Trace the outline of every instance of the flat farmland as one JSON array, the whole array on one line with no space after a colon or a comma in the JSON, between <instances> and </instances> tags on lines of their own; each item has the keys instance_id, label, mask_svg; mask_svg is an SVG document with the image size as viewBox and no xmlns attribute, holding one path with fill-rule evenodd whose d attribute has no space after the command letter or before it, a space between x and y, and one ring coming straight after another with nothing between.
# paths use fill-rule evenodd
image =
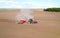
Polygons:
<instances>
[{"instance_id":1,"label":"flat farmland","mask_svg":"<svg viewBox=\"0 0 60 38\"><path fill-rule=\"evenodd\" d=\"M27 24L29 23L23 24L16 24L15 21L16 14L19 13L19 10L0 10L0 38L60 38L60 12L48 12L37 9L36 10L32 10L33 12L32 16L33 15L34 15L36 20L39 22L36 24Z\"/></svg>"}]
</instances>

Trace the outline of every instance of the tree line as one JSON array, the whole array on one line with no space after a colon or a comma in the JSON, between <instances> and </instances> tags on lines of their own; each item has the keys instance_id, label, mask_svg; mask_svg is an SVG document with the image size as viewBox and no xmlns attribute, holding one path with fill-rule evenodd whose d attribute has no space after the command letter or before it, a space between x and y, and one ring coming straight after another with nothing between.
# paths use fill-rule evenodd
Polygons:
<instances>
[{"instance_id":1,"label":"tree line","mask_svg":"<svg viewBox=\"0 0 60 38\"><path fill-rule=\"evenodd\" d=\"M46 8L48 9L44 9L44 11L56 12L60 12L60 8Z\"/></svg>"}]
</instances>

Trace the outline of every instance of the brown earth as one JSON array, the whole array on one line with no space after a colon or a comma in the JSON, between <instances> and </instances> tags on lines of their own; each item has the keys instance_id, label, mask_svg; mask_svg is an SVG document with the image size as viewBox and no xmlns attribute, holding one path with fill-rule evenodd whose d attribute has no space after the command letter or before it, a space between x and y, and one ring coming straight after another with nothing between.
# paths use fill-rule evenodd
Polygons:
<instances>
[{"instance_id":1,"label":"brown earth","mask_svg":"<svg viewBox=\"0 0 60 38\"><path fill-rule=\"evenodd\" d=\"M20 11L18 10L1 10L0 13L0 38L60 38L60 12L48 12L37 10L32 11L35 12L32 14L36 17L34 18L39 22L36 24L16 24L15 22L15 18L16 14Z\"/></svg>"}]
</instances>

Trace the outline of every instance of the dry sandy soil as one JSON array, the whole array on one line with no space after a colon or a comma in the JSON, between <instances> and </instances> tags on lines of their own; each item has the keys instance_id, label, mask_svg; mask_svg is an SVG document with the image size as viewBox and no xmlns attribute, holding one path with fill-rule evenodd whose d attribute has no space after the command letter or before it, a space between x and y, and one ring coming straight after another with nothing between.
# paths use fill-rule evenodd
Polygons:
<instances>
[{"instance_id":1,"label":"dry sandy soil","mask_svg":"<svg viewBox=\"0 0 60 38\"><path fill-rule=\"evenodd\" d=\"M15 22L15 18L16 14L20 11L18 10L0 10L0 38L60 38L60 12L47 12L39 10L34 10L33 12L33 16L34 14L35 18L38 22L37 24L26 24L28 23L24 24L16 24Z\"/></svg>"}]
</instances>

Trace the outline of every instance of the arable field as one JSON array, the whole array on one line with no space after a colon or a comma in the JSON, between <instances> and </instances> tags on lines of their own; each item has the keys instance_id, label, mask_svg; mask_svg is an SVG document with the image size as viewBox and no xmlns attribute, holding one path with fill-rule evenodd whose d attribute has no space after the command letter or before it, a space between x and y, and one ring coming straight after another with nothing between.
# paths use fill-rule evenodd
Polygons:
<instances>
[{"instance_id":1,"label":"arable field","mask_svg":"<svg viewBox=\"0 0 60 38\"><path fill-rule=\"evenodd\" d=\"M60 12L47 12L40 10L36 9L38 10L33 10L33 14L35 17L35 19L39 22L36 24L27 24L29 23L23 24L16 24L15 22L15 18L16 14L20 11L18 10L0 10L0 38L60 38Z\"/></svg>"}]
</instances>

